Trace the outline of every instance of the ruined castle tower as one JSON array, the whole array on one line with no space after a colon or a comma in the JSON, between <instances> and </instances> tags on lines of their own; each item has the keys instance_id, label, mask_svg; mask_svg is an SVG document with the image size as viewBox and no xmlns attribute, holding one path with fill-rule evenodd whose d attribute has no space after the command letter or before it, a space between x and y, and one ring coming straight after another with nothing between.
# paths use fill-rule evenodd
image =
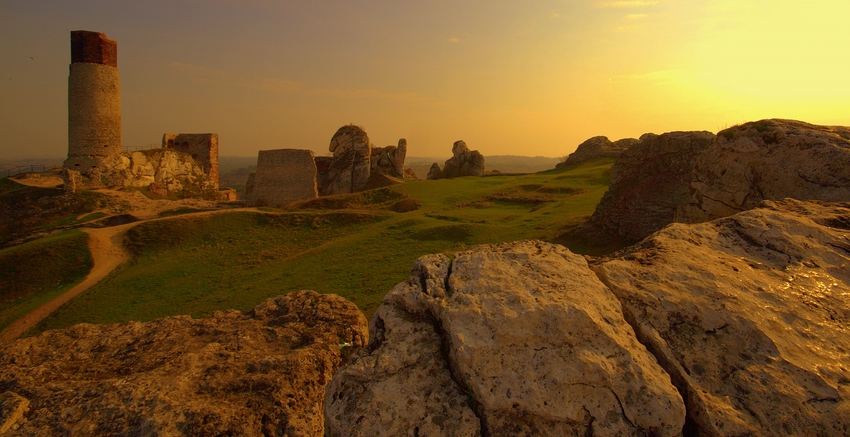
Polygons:
<instances>
[{"instance_id":1,"label":"ruined castle tower","mask_svg":"<svg viewBox=\"0 0 850 437\"><path fill-rule=\"evenodd\" d=\"M86 31L71 31L71 60L69 77L68 98L69 133L68 138L68 158L64 164L65 168L87 174L100 167L106 161L122 153L121 131L120 87L117 63L117 42L106 38L102 33Z\"/></svg>"}]
</instances>

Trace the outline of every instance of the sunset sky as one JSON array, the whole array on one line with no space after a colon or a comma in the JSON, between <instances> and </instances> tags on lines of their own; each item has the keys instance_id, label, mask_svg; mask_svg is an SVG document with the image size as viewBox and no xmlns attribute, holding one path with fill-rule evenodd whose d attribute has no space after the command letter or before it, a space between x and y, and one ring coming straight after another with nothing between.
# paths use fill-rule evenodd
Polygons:
<instances>
[{"instance_id":1,"label":"sunset sky","mask_svg":"<svg viewBox=\"0 0 850 437\"><path fill-rule=\"evenodd\" d=\"M67 85L71 30L98 30L117 42L121 85L124 146L141 146L160 142L163 132L218 132L222 155L255 156L258 150L301 147L326 156L329 140L339 126L351 123L363 126L376 146L392 145L405 136L411 156L448 156L453 141L460 139L486 155L565 156L589 136L604 135L614 139L678 130L718 130L743 122L766 118L791 118L824 125L850 125L850 0L659 0L655 1L539 0L323 0L301 1L267 0L76 0L72 1L2 0L0 4L0 158L66 155L67 151Z\"/></svg>"}]
</instances>

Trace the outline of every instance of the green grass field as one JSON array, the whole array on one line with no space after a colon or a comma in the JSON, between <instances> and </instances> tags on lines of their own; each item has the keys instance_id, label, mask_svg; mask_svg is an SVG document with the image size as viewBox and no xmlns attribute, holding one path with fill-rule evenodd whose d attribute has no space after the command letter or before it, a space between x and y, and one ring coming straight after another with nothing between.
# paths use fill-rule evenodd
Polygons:
<instances>
[{"instance_id":1,"label":"green grass field","mask_svg":"<svg viewBox=\"0 0 850 437\"><path fill-rule=\"evenodd\" d=\"M94 265L87 246L88 236L79 230L71 230L59 234L0 250L0 327L0 331L20 317L44 303L68 290L83 280Z\"/></svg>"},{"instance_id":2,"label":"green grass field","mask_svg":"<svg viewBox=\"0 0 850 437\"><path fill-rule=\"evenodd\" d=\"M203 216L181 215L168 220L142 223L128 231L127 245L134 257L93 288L73 300L42 322L34 331L65 327L78 322L109 323L136 320L145 321L170 315L187 314L197 317L228 308L247 310L269 297L301 289L338 294L355 302L370 318L386 293L396 284L406 280L413 261L424 254L455 251L479 244L528 239L552 240L587 219L607 188L611 159L599 159L556 171L520 176L471 177L436 181L414 181L362 193L318 199L282 210L265 209L261 212L234 212ZM399 213L401 205L420 205L416 210Z\"/></svg>"}]
</instances>

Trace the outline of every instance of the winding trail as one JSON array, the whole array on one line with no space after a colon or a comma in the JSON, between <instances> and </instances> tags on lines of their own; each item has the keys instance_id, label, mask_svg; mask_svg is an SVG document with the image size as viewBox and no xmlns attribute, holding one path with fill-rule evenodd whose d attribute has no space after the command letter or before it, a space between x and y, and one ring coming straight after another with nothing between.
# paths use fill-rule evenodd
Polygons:
<instances>
[{"instance_id":1,"label":"winding trail","mask_svg":"<svg viewBox=\"0 0 850 437\"><path fill-rule=\"evenodd\" d=\"M233 208L229 209L205 211L169 217L156 217L116 226L103 228L87 228L81 229L89 235L88 247L93 259L93 268L82 282L64 293L45 303L13 322L0 332L0 344L8 343L16 339L25 332L32 328L61 306L99 282L121 264L130 260L130 256L123 247L122 241L127 230L142 223L155 221L184 219L190 217L197 217L244 211L272 214L255 208Z\"/></svg>"},{"instance_id":2,"label":"winding trail","mask_svg":"<svg viewBox=\"0 0 850 437\"><path fill-rule=\"evenodd\" d=\"M71 289L38 307L12 323L0 332L0 344L11 342L45 318L58 308L97 283L109 274L120 264L130 259L129 255L122 247L121 240L126 230L139 223L137 222L119 226L95 229L83 229L89 236L88 246L93 259L93 267L83 281Z\"/></svg>"}]
</instances>

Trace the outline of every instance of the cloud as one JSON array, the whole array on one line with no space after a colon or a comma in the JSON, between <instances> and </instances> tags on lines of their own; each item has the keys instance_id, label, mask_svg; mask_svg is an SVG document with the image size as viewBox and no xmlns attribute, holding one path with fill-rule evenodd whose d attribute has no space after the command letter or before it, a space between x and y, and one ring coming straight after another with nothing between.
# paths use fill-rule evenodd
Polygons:
<instances>
[{"instance_id":1,"label":"cloud","mask_svg":"<svg viewBox=\"0 0 850 437\"><path fill-rule=\"evenodd\" d=\"M647 17L649 15L645 14L629 14L625 16L625 20L634 21L641 20Z\"/></svg>"},{"instance_id":2,"label":"cloud","mask_svg":"<svg viewBox=\"0 0 850 437\"><path fill-rule=\"evenodd\" d=\"M418 94L411 92L390 93L372 89L342 89L308 88L303 83L286 79L269 77L259 78L248 78L240 77L237 73L223 70L212 70L205 67L177 62L172 62L169 67L196 82L220 86L235 87L274 93L295 94L353 99L374 99L413 102L421 102L425 99Z\"/></svg>"},{"instance_id":3,"label":"cloud","mask_svg":"<svg viewBox=\"0 0 850 437\"><path fill-rule=\"evenodd\" d=\"M454 37L450 37L447 41L451 43L457 43L461 40L459 38L452 36Z\"/></svg>"},{"instance_id":4,"label":"cloud","mask_svg":"<svg viewBox=\"0 0 850 437\"><path fill-rule=\"evenodd\" d=\"M658 5L659 1L652 1L633 0L629 1L615 1L601 2L597 4L597 7L604 8L639 8Z\"/></svg>"}]
</instances>

